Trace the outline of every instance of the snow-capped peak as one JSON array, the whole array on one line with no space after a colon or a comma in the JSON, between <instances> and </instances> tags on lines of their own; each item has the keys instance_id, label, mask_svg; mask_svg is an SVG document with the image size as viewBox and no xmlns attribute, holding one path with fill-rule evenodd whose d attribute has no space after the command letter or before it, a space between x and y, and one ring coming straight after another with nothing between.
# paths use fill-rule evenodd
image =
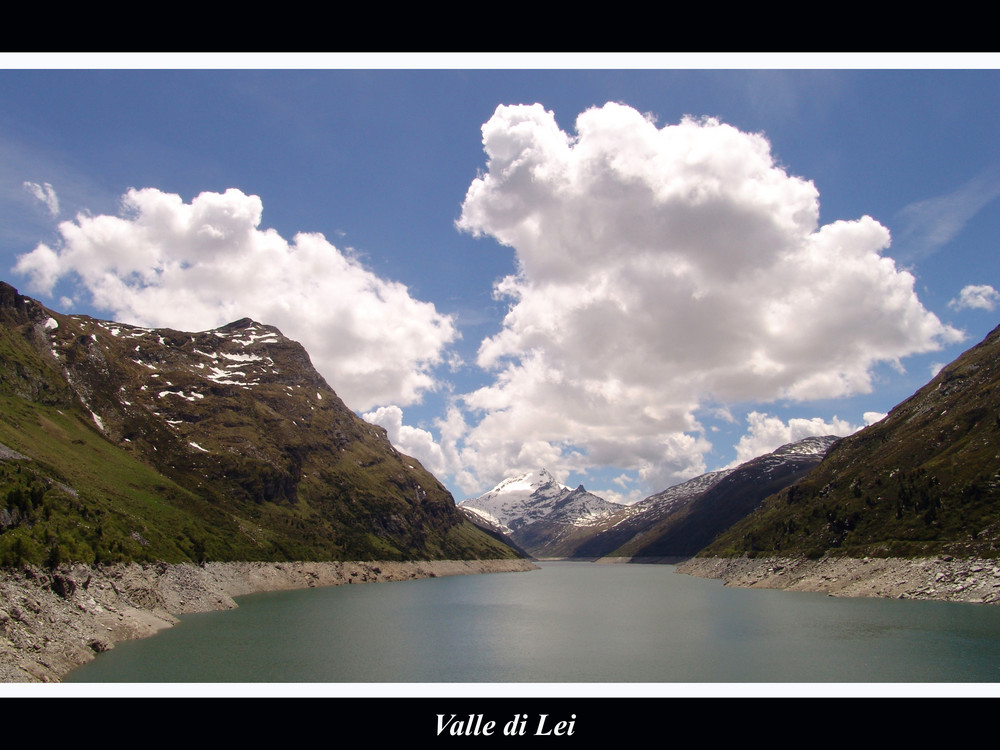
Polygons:
<instances>
[{"instance_id":1,"label":"snow-capped peak","mask_svg":"<svg viewBox=\"0 0 1000 750\"><path fill-rule=\"evenodd\" d=\"M569 487L558 482L545 468L505 479L489 491L478 497L463 501L460 505L467 508L474 509L491 518L504 527L509 527L512 523L516 525L527 517L540 517L550 512L554 503L572 491Z\"/></svg>"},{"instance_id":2,"label":"snow-capped peak","mask_svg":"<svg viewBox=\"0 0 1000 750\"><path fill-rule=\"evenodd\" d=\"M506 493L519 492L526 490L533 491L547 485L555 485L566 489L570 488L557 482L555 478L545 468L505 479L490 490L487 494L502 492Z\"/></svg>"}]
</instances>

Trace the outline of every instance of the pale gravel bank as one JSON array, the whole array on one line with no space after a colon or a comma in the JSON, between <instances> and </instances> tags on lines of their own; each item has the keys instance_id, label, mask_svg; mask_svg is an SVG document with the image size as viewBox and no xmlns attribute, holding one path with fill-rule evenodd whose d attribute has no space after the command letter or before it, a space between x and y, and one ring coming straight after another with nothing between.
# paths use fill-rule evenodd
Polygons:
<instances>
[{"instance_id":1,"label":"pale gravel bank","mask_svg":"<svg viewBox=\"0 0 1000 750\"><path fill-rule=\"evenodd\" d=\"M766 588L827 593L832 596L935 600L992 604L1000 604L1000 560L971 558L961 559L946 557L909 559L897 558L852 558L830 557L813 560L798 558L694 558L678 566L677 572L701 577L721 579L728 585L750 588Z\"/></svg>"},{"instance_id":2,"label":"pale gravel bank","mask_svg":"<svg viewBox=\"0 0 1000 750\"><path fill-rule=\"evenodd\" d=\"M22 570L0 570L0 682L56 682L76 667L123 640L146 637L177 622L177 615L236 608L233 597L269 591L471 574L526 571L538 568L528 560L484 560L472 561L277 563L246 562L169 565L165 563L116 565L94 568L83 565L62 566L56 572L27 567Z\"/></svg>"}]
</instances>

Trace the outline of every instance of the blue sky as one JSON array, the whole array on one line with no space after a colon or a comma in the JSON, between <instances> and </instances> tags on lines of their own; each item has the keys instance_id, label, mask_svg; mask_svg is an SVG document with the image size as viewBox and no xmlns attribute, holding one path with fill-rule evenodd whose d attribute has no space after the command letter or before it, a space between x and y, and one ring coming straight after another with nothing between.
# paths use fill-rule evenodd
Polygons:
<instances>
[{"instance_id":1,"label":"blue sky","mask_svg":"<svg viewBox=\"0 0 1000 750\"><path fill-rule=\"evenodd\" d=\"M0 76L0 277L57 310L199 331L248 314L305 343L318 368L351 408L388 428L395 443L433 469L459 500L481 493L509 474L545 466L567 482L625 502L813 432L849 432L901 401L997 324L1000 169L1000 79L996 70L837 69L838 59L783 58L789 69L505 69L503 57L442 69L420 69L421 58L351 61L365 69L129 69L93 70L85 57L63 59L66 69L33 69L43 58L8 58ZM948 57L931 57L928 66L948 66Z\"/></svg>"}]
</instances>

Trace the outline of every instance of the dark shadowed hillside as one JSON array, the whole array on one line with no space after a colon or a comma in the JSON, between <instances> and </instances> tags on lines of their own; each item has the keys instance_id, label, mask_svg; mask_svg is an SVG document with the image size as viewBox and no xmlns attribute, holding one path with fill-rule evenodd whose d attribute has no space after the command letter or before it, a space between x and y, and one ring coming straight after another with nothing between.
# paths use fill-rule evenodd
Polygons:
<instances>
[{"instance_id":1,"label":"dark shadowed hillside","mask_svg":"<svg viewBox=\"0 0 1000 750\"><path fill-rule=\"evenodd\" d=\"M808 437L781 447L771 453L753 459L731 469L706 474L652 496L612 519L609 528L577 548L576 555L586 557L624 557L639 561L655 558L682 558L694 555L719 534L753 511L764 498L801 477L818 464L836 437Z\"/></svg>"},{"instance_id":2,"label":"dark shadowed hillside","mask_svg":"<svg viewBox=\"0 0 1000 750\"><path fill-rule=\"evenodd\" d=\"M995 557L1000 553L1000 329L995 329L977 346L964 353L909 399L895 407L885 419L837 443L818 467L805 478L772 497L754 514L717 539L703 554L714 555L773 553L819 557L825 553L871 556L949 555Z\"/></svg>"}]
</instances>

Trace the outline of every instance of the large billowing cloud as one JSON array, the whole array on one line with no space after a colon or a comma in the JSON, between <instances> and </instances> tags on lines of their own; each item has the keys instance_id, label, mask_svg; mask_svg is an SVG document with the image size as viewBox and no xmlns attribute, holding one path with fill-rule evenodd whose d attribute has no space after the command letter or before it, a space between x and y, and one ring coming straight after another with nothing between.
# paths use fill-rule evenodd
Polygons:
<instances>
[{"instance_id":1,"label":"large billowing cloud","mask_svg":"<svg viewBox=\"0 0 1000 750\"><path fill-rule=\"evenodd\" d=\"M496 294L512 303L500 332L482 342L477 363L496 372L495 383L465 396L464 406L481 413L481 421L465 435L466 457L491 476L493 464L529 462L523 447L533 445L538 455L585 456L585 464L608 463L637 470L649 479L696 474L709 447L696 417L700 408L718 404L839 397L871 390L873 366L937 348L963 336L924 308L914 291L914 277L881 253L890 245L889 231L870 216L819 226L819 194L812 182L790 175L776 162L764 135L746 133L713 119L689 119L661 128L632 108L612 103L579 115L574 136L560 130L552 113L537 105L500 107L482 129L488 169L469 186L457 227L475 235L488 235L517 251L517 272L496 284Z\"/></svg>"},{"instance_id":2,"label":"large billowing cloud","mask_svg":"<svg viewBox=\"0 0 1000 750\"><path fill-rule=\"evenodd\" d=\"M452 319L437 312L432 304L413 299L404 285L380 278L318 234L299 233L289 242L272 229L259 229L263 209L261 199L232 188L221 194L205 192L186 204L180 196L148 188L130 191L124 196L122 216L83 215L59 224L61 243L55 248L42 244L20 258L15 270L29 276L31 291L50 294L59 279L73 273L93 297L93 304L122 322L202 331L247 316L275 326L307 348L315 365L352 409L365 409L380 403L410 404L436 385L431 371L442 359L444 348L458 336Z\"/></svg>"}]
</instances>

